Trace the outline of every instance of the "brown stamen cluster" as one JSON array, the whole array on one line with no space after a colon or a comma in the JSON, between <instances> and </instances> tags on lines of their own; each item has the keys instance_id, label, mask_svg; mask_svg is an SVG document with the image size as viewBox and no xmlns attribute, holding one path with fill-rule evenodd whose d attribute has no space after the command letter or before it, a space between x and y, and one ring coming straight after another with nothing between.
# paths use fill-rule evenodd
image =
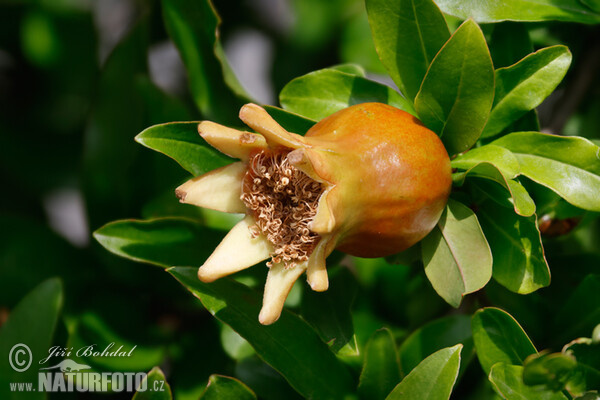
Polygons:
<instances>
[{"instance_id":1,"label":"brown stamen cluster","mask_svg":"<svg viewBox=\"0 0 600 400\"><path fill-rule=\"evenodd\" d=\"M257 153L250 158L248 170L243 180L242 193L241 199L253 213L257 224L251 228L252 236L257 237L262 232L274 246L275 250L271 255L272 259L267 265L283 262L286 268L294 267L297 262L307 260L321 237L309 230L308 226L316 214L319 199L324 190L323 186L289 163L288 158L288 152L273 152L266 149Z\"/></svg>"}]
</instances>

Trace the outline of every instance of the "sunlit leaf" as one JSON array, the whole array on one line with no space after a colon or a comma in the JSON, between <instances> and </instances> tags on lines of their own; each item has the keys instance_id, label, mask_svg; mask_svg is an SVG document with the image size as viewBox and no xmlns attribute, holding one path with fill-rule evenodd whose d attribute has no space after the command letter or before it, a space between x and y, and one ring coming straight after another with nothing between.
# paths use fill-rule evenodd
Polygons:
<instances>
[{"instance_id":1,"label":"sunlit leaf","mask_svg":"<svg viewBox=\"0 0 600 400\"><path fill-rule=\"evenodd\" d=\"M280 94L280 101L284 109L311 119L318 121L335 112L353 105L368 102L378 102L388 104L412 114L416 115L411 102L389 87L361 77L330 69L322 69L297 78L288 83L282 90Z\"/></svg>"},{"instance_id":2,"label":"sunlit leaf","mask_svg":"<svg viewBox=\"0 0 600 400\"><path fill-rule=\"evenodd\" d=\"M197 176L226 165L230 163L232 159L224 155L206 143L200 136L197 129L199 122L176 122L156 125L149 127L136 136L135 140L144 146L164 154L172 158L185 169L193 175Z\"/></svg>"},{"instance_id":3,"label":"sunlit leaf","mask_svg":"<svg viewBox=\"0 0 600 400\"><path fill-rule=\"evenodd\" d=\"M470 0L436 0L437 5L441 8L443 12L463 19L472 18L479 23L498 22L507 20L518 21L542 21L555 20L595 24L600 23L600 14L592 11L576 0L563 0L559 1L547 0L538 0L534 2L522 0L506 0L502 2Z\"/></svg>"},{"instance_id":4,"label":"sunlit leaf","mask_svg":"<svg viewBox=\"0 0 600 400\"><path fill-rule=\"evenodd\" d=\"M415 107L419 117L427 127L439 134L450 155L462 152L470 148L479 138L489 116L494 94L494 81L492 61L482 31L472 20L468 20L459 27L438 53L431 63L415 100Z\"/></svg>"},{"instance_id":5,"label":"sunlit leaf","mask_svg":"<svg viewBox=\"0 0 600 400\"><path fill-rule=\"evenodd\" d=\"M135 261L144 262L164 267L180 265L200 265L207 259L224 235L224 232L204 227L198 223L184 218L160 218L152 220L124 220L111 222L94 232L94 238L108 250L118 255Z\"/></svg>"},{"instance_id":6,"label":"sunlit leaf","mask_svg":"<svg viewBox=\"0 0 600 400\"><path fill-rule=\"evenodd\" d=\"M406 376L394 389L387 398L387 400L412 400L416 399L429 400L448 400L457 378L461 359L460 354L463 346L460 343L456 346L445 348L436 352L425 359Z\"/></svg>"},{"instance_id":7,"label":"sunlit leaf","mask_svg":"<svg viewBox=\"0 0 600 400\"><path fill-rule=\"evenodd\" d=\"M455 307L459 306L464 295L482 289L492 276L492 253L475 215L468 207L456 201L451 199L434 230L423 240L422 245L423 262L425 266L425 272L436 292L450 304Z\"/></svg>"},{"instance_id":8,"label":"sunlit leaf","mask_svg":"<svg viewBox=\"0 0 600 400\"><path fill-rule=\"evenodd\" d=\"M381 0L367 0L366 5L373 37L380 59L392 78L403 94L409 98L414 99L431 62L450 35L443 15L433 1L429 0L416 1L412 0L389 1Z\"/></svg>"},{"instance_id":9,"label":"sunlit leaf","mask_svg":"<svg viewBox=\"0 0 600 400\"><path fill-rule=\"evenodd\" d=\"M495 140L492 144L506 148L515 154L519 161L521 173L534 181L551 189L575 206L592 211L600 211L600 198L598 194L600 190L600 147L586 139L579 137L564 137L534 132L516 132Z\"/></svg>"},{"instance_id":10,"label":"sunlit leaf","mask_svg":"<svg viewBox=\"0 0 600 400\"><path fill-rule=\"evenodd\" d=\"M527 112L538 106L547 96L551 94L567 72L571 59L571 52L564 46L553 46L538 51L529 55L510 67L500 68L495 71L495 93L493 106L487 123L481 137L490 137L496 135Z\"/></svg>"}]
</instances>

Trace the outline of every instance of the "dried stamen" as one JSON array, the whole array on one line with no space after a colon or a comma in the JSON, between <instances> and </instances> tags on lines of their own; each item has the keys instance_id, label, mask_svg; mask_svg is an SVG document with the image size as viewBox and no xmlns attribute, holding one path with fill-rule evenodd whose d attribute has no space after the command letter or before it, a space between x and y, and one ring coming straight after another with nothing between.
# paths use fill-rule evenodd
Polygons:
<instances>
[{"instance_id":1,"label":"dried stamen","mask_svg":"<svg viewBox=\"0 0 600 400\"><path fill-rule=\"evenodd\" d=\"M250 157L248 170L244 178L241 199L252 212L256 220L256 226L251 228L251 234L257 237L259 229L274 246L275 250L271 255L272 259L267 265L283 262L286 268L294 267L297 262L307 260L320 239L319 235L310 231L308 226L316 214L319 199L324 190L323 186L289 163L287 156L289 152L274 152L267 150L263 150Z\"/></svg>"}]
</instances>

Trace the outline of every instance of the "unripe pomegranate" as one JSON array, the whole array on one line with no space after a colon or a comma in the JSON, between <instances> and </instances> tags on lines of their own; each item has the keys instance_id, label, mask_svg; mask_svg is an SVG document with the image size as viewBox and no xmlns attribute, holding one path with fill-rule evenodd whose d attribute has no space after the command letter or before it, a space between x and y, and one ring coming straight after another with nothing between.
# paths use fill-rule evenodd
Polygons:
<instances>
[{"instance_id":1,"label":"unripe pomegranate","mask_svg":"<svg viewBox=\"0 0 600 400\"><path fill-rule=\"evenodd\" d=\"M418 242L433 229L444 209L451 187L451 170L449 157L440 139L412 115L387 105L378 103L365 103L346 108L320 121L303 136L288 132L273 120L265 110L255 104L247 104L240 110L240 118L258 133L241 132L207 121L200 123L198 129L204 139L219 150L241 161L193 179L180 186L176 191L182 202L227 212L247 213L246 218L236 225L199 270L199 280L209 282L271 258L260 319L261 324L270 324L278 319L286 297L297 278L306 270L308 282L314 290L322 291L328 288L325 258L336 248L349 254L364 257L380 257L400 252Z\"/></svg>"}]
</instances>

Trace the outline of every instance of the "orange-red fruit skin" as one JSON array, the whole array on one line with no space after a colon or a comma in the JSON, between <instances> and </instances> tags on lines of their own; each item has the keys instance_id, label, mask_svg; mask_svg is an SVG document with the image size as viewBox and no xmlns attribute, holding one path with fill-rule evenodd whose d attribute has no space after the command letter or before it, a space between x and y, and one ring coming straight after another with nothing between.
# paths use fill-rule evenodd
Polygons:
<instances>
[{"instance_id":1,"label":"orange-red fruit skin","mask_svg":"<svg viewBox=\"0 0 600 400\"><path fill-rule=\"evenodd\" d=\"M388 105L377 103L363 103L339 111L322 120L310 129L305 136L308 143L325 162L318 172L325 179L336 186L327 199L333 211L339 236L337 248L349 254L362 257L379 257L397 253L413 245L427 235L436 224L446 204L451 188L451 169L449 157L439 137L412 115Z\"/></svg>"}]
</instances>

